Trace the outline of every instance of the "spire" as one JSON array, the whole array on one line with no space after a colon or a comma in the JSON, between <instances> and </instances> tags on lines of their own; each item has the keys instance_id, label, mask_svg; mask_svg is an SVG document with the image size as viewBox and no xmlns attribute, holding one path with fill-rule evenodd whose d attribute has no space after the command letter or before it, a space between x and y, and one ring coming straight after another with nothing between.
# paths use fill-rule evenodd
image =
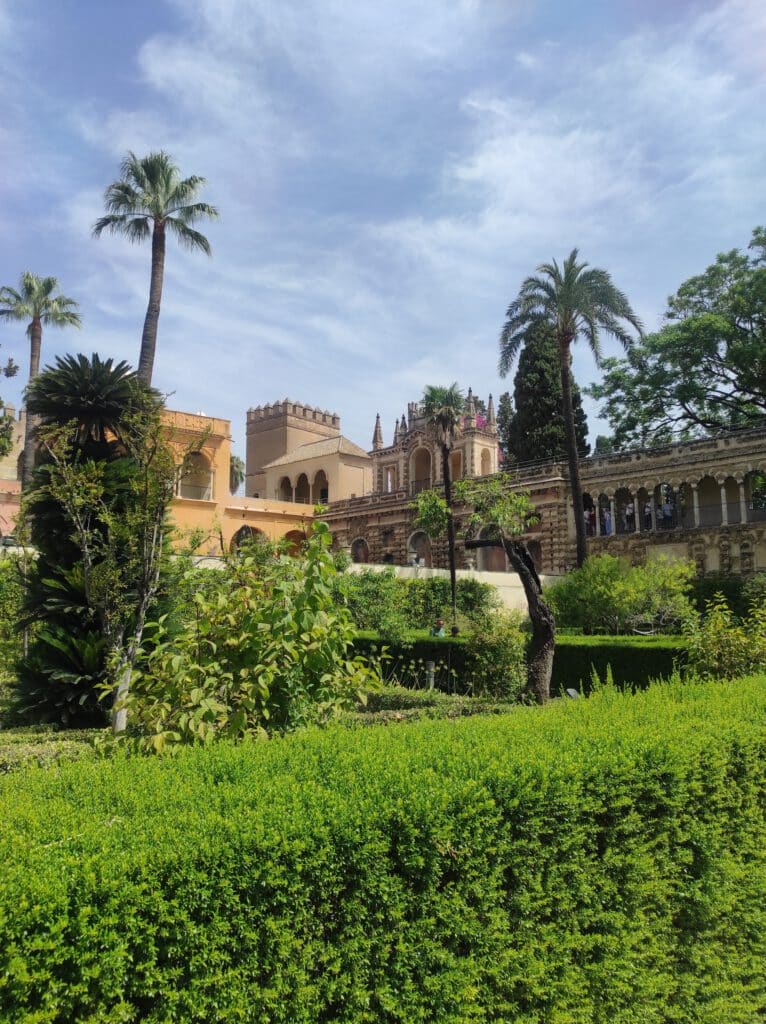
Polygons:
<instances>
[{"instance_id":1,"label":"spire","mask_svg":"<svg viewBox=\"0 0 766 1024\"><path fill-rule=\"evenodd\" d=\"M407 432L407 422L404 414L402 414L400 426L400 435L405 435Z\"/></svg>"},{"instance_id":2,"label":"spire","mask_svg":"<svg viewBox=\"0 0 766 1024\"><path fill-rule=\"evenodd\" d=\"M465 409L466 421L466 426L470 428L475 426L475 421L476 411L475 404L471 387L469 387L467 397Z\"/></svg>"},{"instance_id":3,"label":"spire","mask_svg":"<svg viewBox=\"0 0 766 1024\"><path fill-rule=\"evenodd\" d=\"M373 450L379 450L383 448L383 441L380 415L379 412L376 416L375 425L372 444Z\"/></svg>"},{"instance_id":4,"label":"spire","mask_svg":"<svg viewBox=\"0 0 766 1024\"><path fill-rule=\"evenodd\" d=\"M393 445L397 445L399 441L400 437L400 430L399 419L395 420L395 425L393 435Z\"/></svg>"},{"instance_id":5,"label":"spire","mask_svg":"<svg viewBox=\"0 0 766 1024\"><path fill-rule=\"evenodd\" d=\"M492 393L491 395L490 393L487 408L487 426L491 428L496 427L497 423L493 399Z\"/></svg>"}]
</instances>

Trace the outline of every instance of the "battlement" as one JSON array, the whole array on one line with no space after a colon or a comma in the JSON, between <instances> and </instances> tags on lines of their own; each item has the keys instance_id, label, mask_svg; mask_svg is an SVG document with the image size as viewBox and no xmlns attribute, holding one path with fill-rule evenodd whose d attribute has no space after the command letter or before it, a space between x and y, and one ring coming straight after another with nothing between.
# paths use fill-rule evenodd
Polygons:
<instances>
[{"instance_id":1,"label":"battlement","mask_svg":"<svg viewBox=\"0 0 766 1024\"><path fill-rule=\"evenodd\" d=\"M306 404L285 399L284 400L250 408L247 412L247 425L254 424L266 420L284 419L286 417L291 417L300 420L323 424L340 431L340 417L336 413Z\"/></svg>"}]
</instances>

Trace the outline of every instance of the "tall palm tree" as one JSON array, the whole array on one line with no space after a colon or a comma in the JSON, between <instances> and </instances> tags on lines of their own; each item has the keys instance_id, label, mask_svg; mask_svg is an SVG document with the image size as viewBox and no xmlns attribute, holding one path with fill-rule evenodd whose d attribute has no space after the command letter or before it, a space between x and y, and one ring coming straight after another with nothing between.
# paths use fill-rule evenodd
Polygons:
<instances>
[{"instance_id":1,"label":"tall palm tree","mask_svg":"<svg viewBox=\"0 0 766 1024\"><path fill-rule=\"evenodd\" d=\"M59 294L59 281L54 277L41 278L27 270L21 276L18 290L6 286L0 289L0 320L28 320L27 335L30 340L30 359L29 384L33 381L39 373L43 325L59 327L69 326L80 327L81 323L77 301ZM27 410L22 469L22 488L28 487L34 467L34 419Z\"/></svg>"},{"instance_id":2,"label":"tall palm tree","mask_svg":"<svg viewBox=\"0 0 766 1024\"><path fill-rule=\"evenodd\" d=\"M127 237L133 243L143 242L151 236L152 250L149 301L143 329L137 377L151 385L163 284L167 232L174 234L180 244L190 250L199 249L209 256L211 251L207 238L191 226L202 218L215 219L219 213L214 207L197 199L206 179L195 175L182 180L178 167L166 152L160 151L140 158L130 151L120 167L121 178L109 185L104 194L106 213L93 226L93 235L99 237L104 230Z\"/></svg>"},{"instance_id":3,"label":"tall palm tree","mask_svg":"<svg viewBox=\"0 0 766 1024\"><path fill-rule=\"evenodd\" d=\"M578 251L575 247L560 268L556 261L538 266L536 275L525 278L516 298L508 307L505 324L501 332L499 370L502 377L508 373L525 339L527 329L536 322L545 321L554 328L559 351L566 444L576 532L577 567L581 567L587 556L584 515L572 397L571 346L579 336L584 335L598 364L600 357L599 331L614 337L627 349L634 343L623 322L629 323L641 336L643 326L624 293L617 288L606 270L591 267L585 262L578 262Z\"/></svg>"},{"instance_id":4,"label":"tall palm tree","mask_svg":"<svg viewBox=\"0 0 766 1024\"><path fill-rule=\"evenodd\" d=\"M456 615L456 565L454 521L452 511L452 500L450 454L454 446L455 439L460 429L461 417L465 407L464 397L456 381L448 387L428 386L424 389L423 410L427 420L435 430L442 457L442 471L447 509L447 533L453 621Z\"/></svg>"},{"instance_id":5,"label":"tall palm tree","mask_svg":"<svg viewBox=\"0 0 766 1024\"><path fill-rule=\"evenodd\" d=\"M233 454L230 456L229 479L229 485L230 493L234 495L245 480L246 476L246 467L244 461L238 456Z\"/></svg>"}]
</instances>

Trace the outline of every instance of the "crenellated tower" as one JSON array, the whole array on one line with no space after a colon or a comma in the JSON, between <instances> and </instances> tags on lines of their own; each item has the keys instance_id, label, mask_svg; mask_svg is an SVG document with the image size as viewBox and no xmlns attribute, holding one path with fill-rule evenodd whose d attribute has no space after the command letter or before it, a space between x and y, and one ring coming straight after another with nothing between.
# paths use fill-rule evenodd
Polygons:
<instances>
[{"instance_id":1,"label":"crenellated tower","mask_svg":"<svg viewBox=\"0 0 766 1024\"><path fill-rule=\"evenodd\" d=\"M329 438L339 437L341 432L339 415L298 402L293 402L287 399L249 409L247 413L246 432L246 495L264 497L265 477L262 467L302 445Z\"/></svg>"}]
</instances>

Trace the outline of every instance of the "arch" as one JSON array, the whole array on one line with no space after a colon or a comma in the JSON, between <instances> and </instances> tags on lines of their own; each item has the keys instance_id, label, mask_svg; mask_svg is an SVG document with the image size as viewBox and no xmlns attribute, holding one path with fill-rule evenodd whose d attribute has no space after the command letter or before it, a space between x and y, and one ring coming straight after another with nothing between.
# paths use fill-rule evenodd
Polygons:
<instances>
[{"instance_id":1,"label":"arch","mask_svg":"<svg viewBox=\"0 0 766 1024\"><path fill-rule=\"evenodd\" d=\"M722 516L720 486L717 480L710 475L706 475L698 483L699 522L700 526L721 526Z\"/></svg>"},{"instance_id":2,"label":"arch","mask_svg":"<svg viewBox=\"0 0 766 1024\"><path fill-rule=\"evenodd\" d=\"M281 500L291 502L293 501L293 490L291 481L289 477L285 476L280 481L278 493L278 498Z\"/></svg>"},{"instance_id":3,"label":"arch","mask_svg":"<svg viewBox=\"0 0 766 1024\"><path fill-rule=\"evenodd\" d=\"M308 478L305 473L301 473L298 477L295 487L294 500L296 503L311 504L311 493Z\"/></svg>"},{"instance_id":4,"label":"arch","mask_svg":"<svg viewBox=\"0 0 766 1024\"><path fill-rule=\"evenodd\" d=\"M746 474L744 482L746 507L749 520L753 522L761 522L766 521L766 472L754 470Z\"/></svg>"},{"instance_id":5,"label":"arch","mask_svg":"<svg viewBox=\"0 0 766 1024\"><path fill-rule=\"evenodd\" d=\"M449 458L450 471L452 480L460 480L464 475L464 470L463 453L462 449L456 449L451 452Z\"/></svg>"},{"instance_id":6,"label":"arch","mask_svg":"<svg viewBox=\"0 0 766 1024\"><path fill-rule=\"evenodd\" d=\"M661 482L654 488L653 497L656 513L656 525L658 531L666 531L674 529L679 525L679 497L676 489L669 482Z\"/></svg>"},{"instance_id":7,"label":"arch","mask_svg":"<svg viewBox=\"0 0 766 1024\"><path fill-rule=\"evenodd\" d=\"M369 548L365 538L357 538L352 543L350 551L352 562L359 564L365 564L369 563Z\"/></svg>"},{"instance_id":8,"label":"arch","mask_svg":"<svg viewBox=\"0 0 766 1024\"><path fill-rule=\"evenodd\" d=\"M315 475L312 487L312 502L315 504L327 504L329 501L329 485L327 476L324 469L319 469Z\"/></svg>"},{"instance_id":9,"label":"arch","mask_svg":"<svg viewBox=\"0 0 766 1024\"><path fill-rule=\"evenodd\" d=\"M586 536L594 536L596 531L595 523L596 521L596 506L589 492L583 492L582 496Z\"/></svg>"},{"instance_id":10,"label":"arch","mask_svg":"<svg viewBox=\"0 0 766 1024\"><path fill-rule=\"evenodd\" d=\"M508 563L505 551L502 547L485 547L476 549L477 555L477 570L487 572L508 572ZM478 539L492 539L495 529L491 526L485 526L479 532Z\"/></svg>"},{"instance_id":11,"label":"arch","mask_svg":"<svg viewBox=\"0 0 766 1024\"><path fill-rule=\"evenodd\" d=\"M527 548L531 558L538 573L542 572L542 566L543 558L541 541L536 540L532 540L527 543Z\"/></svg>"},{"instance_id":12,"label":"arch","mask_svg":"<svg viewBox=\"0 0 766 1024\"><path fill-rule=\"evenodd\" d=\"M289 531L284 535L284 539L288 544L288 554L293 557L298 555L306 541L306 533L302 530L294 529Z\"/></svg>"},{"instance_id":13,"label":"arch","mask_svg":"<svg viewBox=\"0 0 766 1024\"><path fill-rule=\"evenodd\" d=\"M230 544L230 551L234 552L244 545L256 542L267 541L266 535L259 528L246 525L242 525L236 532L231 539Z\"/></svg>"},{"instance_id":14,"label":"arch","mask_svg":"<svg viewBox=\"0 0 766 1024\"><path fill-rule=\"evenodd\" d=\"M430 450L424 447L418 447L413 451L410 461L410 471L411 493L416 494L423 490L429 489L432 485L432 458Z\"/></svg>"},{"instance_id":15,"label":"arch","mask_svg":"<svg viewBox=\"0 0 766 1024\"><path fill-rule=\"evenodd\" d=\"M727 514L726 518L728 524L737 524L741 522L741 512L739 496L739 486L737 480L732 476L727 476L723 483L722 505L725 502Z\"/></svg>"},{"instance_id":16,"label":"arch","mask_svg":"<svg viewBox=\"0 0 766 1024\"><path fill-rule=\"evenodd\" d=\"M632 491L627 487L622 487L617 489L615 496L615 510L616 522L614 526L615 533L619 535L629 535L635 532L635 512L634 497Z\"/></svg>"},{"instance_id":17,"label":"arch","mask_svg":"<svg viewBox=\"0 0 766 1024\"><path fill-rule=\"evenodd\" d=\"M695 525L694 516L694 498L692 488L689 483L685 482L679 485L677 492L677 525L684 529L693 529Z\"/></svg>"},{"instance_id":18,"label":"arch","mask_svg":"<svg viewBox=\"0 0 766 1024\"><path fill-rule=\"evenodd\" d=\"M603 492L598 495L598 531L600 536L611 536L614 532L614 524L612 521L610 497Z\"/></svg>"},{"instance_id":19,"label":"arch","mask_svg":"<svg viewBox=\"0 0 766 1024\"><path fill-rule=\"evenodd\" d=\"M185 498L210 501L213 497L213 475L208 458L200 451L190 453L185 457L180 476L178 491L180 497Z\"/></svg>"},{"instance_id":20,"label":"arch","mask_svg":"<svg viewBox=\"0 0 766 1024\"><path fill-rule=\"evenodd\" d=\"M639 532L644 533L652 532L655 527L655 506L653 496L654 485L640 486L636 493L636 498L638 503L639 523Z\"/></svg>"},{"instance_id":21,"label":"arch","mask_svg":"<svg viewBox=\"0 0 766 1024\"><path fill-rule=\"evenodd\" d=\"M480 463L480 475L485 476L490 475L492 471L492 456L490 450L486 448L481 450Z\"/></svg>"},{"instance_id":22,"label":"arch","mask_svg":"<svg viewBox=\"0 0 766 1024\"><path fill-rule=\"evenodd\" d=\"M410 536L407 547L408 562L418 565L428 567L432 567L432 560L431 541L425 532L421 531L416 531Z\"/></svg>"}]
</instances>

